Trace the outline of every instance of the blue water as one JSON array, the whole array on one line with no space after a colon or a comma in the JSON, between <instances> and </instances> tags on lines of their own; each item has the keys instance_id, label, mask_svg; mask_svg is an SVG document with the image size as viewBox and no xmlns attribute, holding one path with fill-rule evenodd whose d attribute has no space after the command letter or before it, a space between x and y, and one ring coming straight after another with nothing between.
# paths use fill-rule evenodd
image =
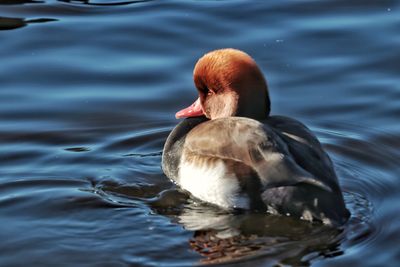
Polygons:
<instances>
[{"instance_id":1,"label":"blue water","mask_svg":"<svg viewBox=\"0 0 400 267\"><path fill-rule=\"evenodd\" d=\"M181 266L220 263L244 266L398 266L400 262L400 182L400 5L398 1L238 1L111 1L0 0L0 266ZM176 125L175 112L191 103L196 97L192 77L193 67L199 57L210 50L225 47L242 49L254 57L267 78L272 102L272 113L293 117L307 124L316 134L333 160L352 217L341 230L284 217L255 214L229 214L190 199L178 191L162 172L160 163L163 144L170 130Z\"/></svg>"}]
</instances>

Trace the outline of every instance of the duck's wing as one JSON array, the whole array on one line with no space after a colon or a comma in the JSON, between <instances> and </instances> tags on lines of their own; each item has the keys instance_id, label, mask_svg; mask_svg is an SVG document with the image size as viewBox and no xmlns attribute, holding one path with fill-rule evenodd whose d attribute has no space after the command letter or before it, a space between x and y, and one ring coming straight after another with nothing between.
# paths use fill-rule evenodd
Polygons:
<instances>
[{"instance_id":1,"label":"duck's wing","mask_svg":"<svg viewBox=\"0 0 400 267\"><path fill-rule=\"evenodd\" d=\"M323 149L320 143L316 137L305 125L298 121L284 116L271 116L265 121L284 142L286 145L291 157L300 168L311 174L320 182L335 191L340 190L332 162L328 155Z\"/></svg>"},{"instance_id":2,"label":"duck's wing","mask_svg":"<svg viewBox=\"0 0 400 267\"><path fill-rule=\"evenodd\" d=\"M226 162L235 162L240 164L225 164L229 168L241 168L229 170L232 173L240 173L244 168L248 169L247 173L255 174L260 181L261 191L270 188L284 186L291 186L300 183L308 183L327 191L331 191L331 187L299 165L293 158L288 147L283 139L271 128L267 125L251 119L238 117L230 117L228 118L218 119L205 122L192 129L185 139L183 153L187 155L193 155L200 156L207 159L220 159Z\"/></svg>"},{"instance_id":3,"label":"duck's wing","mask_svg":"<svg viewBox=\"0 0 400 267\"><path fill-rule=\"evenodd\" d=\"M263 193L263 199L281 212L285 213L296 214L308 220L315 218L326 223L334 225L340 225L344 223L350 215L349 211L346 209L343 197L334 169L332 162L313 133L308 128L298 121L293 119L281 116L271 116L265 121L285 143L290 154L297 167L311 174L318 183L322 184L331 190L320 190L321 187L310 186L310 184L300 184L296 187L274 188Z\"/></svg>"}]
</instances>

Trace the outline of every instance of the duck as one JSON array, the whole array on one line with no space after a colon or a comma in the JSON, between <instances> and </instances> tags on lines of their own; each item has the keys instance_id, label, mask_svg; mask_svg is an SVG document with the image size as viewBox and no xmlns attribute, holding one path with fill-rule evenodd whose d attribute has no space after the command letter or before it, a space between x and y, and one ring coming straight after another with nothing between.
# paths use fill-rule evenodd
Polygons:
<instances>
[{"instance_id":1,"label":"duck","mask_svg":"<svg viewBox=\"0 0 400 267\"><path fill-rule=\"evenodd\" d=\"M226 48L208 52L196 62L193 73L194 83L199 96L190 106L179 111L174 115L178 119L182 119L171 132L166 140L162 155L162 169L166 176L179 187L195 199L229 211L238 210L264 212L273 214L291 216L304 220L337 226L343 225L348 219L350 214L345 205L344 199L332 161L313 132L302 123L292 118L279 115L270 115L271 103L266 79L254 59L242 50Z\"/></svg>"}]
</instances>

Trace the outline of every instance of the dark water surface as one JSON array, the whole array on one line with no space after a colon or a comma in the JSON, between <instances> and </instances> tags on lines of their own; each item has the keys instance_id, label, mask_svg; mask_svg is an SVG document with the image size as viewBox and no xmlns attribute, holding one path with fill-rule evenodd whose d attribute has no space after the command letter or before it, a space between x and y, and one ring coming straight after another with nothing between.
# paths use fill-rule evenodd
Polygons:
<instances>
[{"instance_id":1,"label":"dark water surface","mask_svg":"<svg viewBox=\"0 0 400 267\"><path fill-rule=\"evenodd\" d=\"M137 1L0 0L0 266L182 266L224 262L246 266L294 265L299 266L400 266L400 4L393 1ZM177 122L174 113L195 99L195 92L191 75L196 59L210 49L233 47L247 51L259 63L269 82L273 114L287 115L303 121L316 133L333 159L352 218L341 230L283 217L259 214L229 214L186 198L163 174L160 165L162 146L169 132Z\"/></svg>"}]
</instances>

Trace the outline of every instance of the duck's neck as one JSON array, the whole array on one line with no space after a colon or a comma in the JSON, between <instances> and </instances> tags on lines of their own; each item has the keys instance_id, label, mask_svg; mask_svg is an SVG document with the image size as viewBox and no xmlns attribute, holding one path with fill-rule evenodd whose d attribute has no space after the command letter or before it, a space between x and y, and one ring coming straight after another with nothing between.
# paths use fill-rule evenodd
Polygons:
<instances>
[{"instance_id":1,"label":"duck's neck","mask_svg":"<svg viewBox=\"0 0 400 267\"><path fill-rule=\"evenodd\" d=\"M215 95L205 103L204 110L207 118L211 119L215 119L234 116L252 118L252 119L261 120L265 119L269 116L270 108L270 103L268 95L268 92L265 91L257 97L244 95L240 96L234 92L224 93L226 94Z\"/></svg>"},{"instance_id":2,"label":"duck's neck","mask_svg":"<svg viewBox=\"0 0 400 267\"><path fill-rule=\"evenodd\" d=\"M236 116L246 117L255 119L260 120L266 119L269 115L270 111L270 102L269 98L268 93L267 91L263 91L266 92L258 97L251 97L243 98L238 101L238 106L236 114Z\"/></svg>"}]
</instances>

